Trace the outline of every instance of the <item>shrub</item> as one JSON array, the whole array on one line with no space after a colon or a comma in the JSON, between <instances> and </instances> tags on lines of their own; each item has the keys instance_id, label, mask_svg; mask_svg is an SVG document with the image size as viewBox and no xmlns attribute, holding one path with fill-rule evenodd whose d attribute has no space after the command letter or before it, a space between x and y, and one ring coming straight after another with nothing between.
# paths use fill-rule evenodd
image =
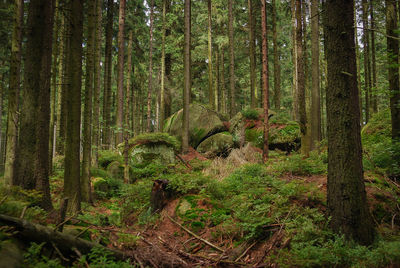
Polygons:
<instances>
[{"instance_id":1,"label":"shrub","mask_svg":"<svg viewBox=\"0 0 400 268\"><path fill-rule=\"evenodd\" d=\"M242 116L243 114L244 118L251 120L257 120L259 117L259 112L257 110L253 109L247 109L242 111Z\"/></svg>"},{"instance_id":2,"label":"shrub","mask_svg":"<svg viewBox=\"0 0 400 268\"><path fill-rule=\"evenodd\" d=\"M123 157L118 151L106 150L101 150L103 151L99 151L99 155L98 162L100 168L106 169L109 164L115 161L117 161L122 164L123 162Z\"/></svg>"}]
</instances>

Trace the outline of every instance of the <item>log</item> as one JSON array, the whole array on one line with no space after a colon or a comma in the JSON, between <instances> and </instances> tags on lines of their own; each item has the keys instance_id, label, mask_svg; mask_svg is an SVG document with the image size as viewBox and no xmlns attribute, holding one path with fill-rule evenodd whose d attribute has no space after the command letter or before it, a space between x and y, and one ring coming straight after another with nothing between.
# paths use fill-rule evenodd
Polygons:
<instances>
[{"instance_id":1,"label":"log","mask_svg":"<svg viewBox=\"0 0 400 268\"><path fill-rule=\"evenodd\" d=\"M65 234L39 224L32 223L25 220L0 214L0 226L5 225L14 227L18 232L15 236L20 239L26 241L31 241L39 243L45 242L50 244L54 244L63 254L68 256L75 253L73 249L74 248L78 249L82 254L88 254L92 248L98 247L102 248L106 251L111 253L117 260L125 260L130 257L121 251L107 248L99 244L95 243L67 234Z\"/></svg>"}]
</instances>

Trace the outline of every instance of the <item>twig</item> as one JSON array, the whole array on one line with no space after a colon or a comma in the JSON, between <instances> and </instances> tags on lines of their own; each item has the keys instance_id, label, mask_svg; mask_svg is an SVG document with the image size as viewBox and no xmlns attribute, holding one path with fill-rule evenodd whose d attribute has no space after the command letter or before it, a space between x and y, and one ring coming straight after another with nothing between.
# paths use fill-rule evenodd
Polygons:
<instances>
[{"instance_id":1,"label":"twig","mask_svg":"<svg viewBox=\"0 0 400 268\"><path fill-rule=\"evenodd\" d=\"M3 197L0 202L0 205L3 204L8 197L8 195L7 195Z\"/></svg>"},{"instance_id":2,"label":"twig","mask_svg":"<svg viewBox=\"0 0 400 268\"><path fill-rule=\"evenodd\" d=\"M192 232L190 230L183 226L173 219L167 214L167 216L172 222L176 224L188 233L196 238L201 241L217 250L221 252L223 252L225 251L221 248L204 239Z\"/></svg>"},{"instance_id":3,"label":"twig","mask_svg":"<svg viewBox=\"0 0 400 268\"><path fill-rule=\"evenodd\" d=\"M75 238L78 238L88 230L91 226L89 226L87 227L75 236Z\"/></svg>"},{"instance_id":4,"label":"twig","mask_svg":"<svg viewBox=\"0 0 400 268\"><path fill-rule=\"evenodd\" d=\"M231 261L230 260L214 259L214 258L201 255L187 253L180 250L179 252L183 254L187 254L193 256L191 257L196 257L201 258L212 261L218 263L235 264L235 265L248 266L249 264L243 262Z\"/></svg>"},{"instance_id":5,"label":"twig","mask_svg":"<svg viewBox=\"0 0 400 268\"><path fill-rule=\"evenodd\" d=\"M190 170L192 169L192 168L189 163L186 162L179 154L175 154L178 159Z\"/></svg>"},{"instance_id":6,"label":"twig","mask_svg":"<svg viewBox=\"0 0 400 268\"><path fill-rule=\"evenodd\" d=\"M140 267L140 268L144 268L143 264L142 263L139 258L138 258L136 254L133 255L133 256L135 260L138 264Z\"/></svg>"},{"instance_id":7,"label":"twig","mask_svg":"<svg viewBox=\"0 0 400 268\"><path fill-rule=\"evenodd\" d=\"M258 242L256 241L254 242L246 249L245 250L239 257L235 259L235 262L239 261L240 259L244 257L247 252Z\"/></svg>"},{"instance_id":8,"label":"twig","mask_svg":"<svg viewBox=\"0 0 400 268\"><path fill-rule=\"evenodd\" d=\"M82 253L75 247L73 247L72 250L76 253L79 258L82 258ZM85 261L85 266L88 268L90 268L90 266L86 260Z\"/></svg>"},{"instance_id":9,"label":"twig","mask_svg":"<svg viewBox=\"0 0 400 268\"><path fill-rule=\"evenodd\" d=\"M22 211L20 217L20 219L23 219L25 214L28 207L29 206L25 206Z\"/></svg>"},{"instance_id":10,"label":"twig","mask_svg":"<svg viewBox=\"0 0 400 268\"><path fill-rule=\"evenodd\" d=\"M63 227L65 223L74 218L74 214L73 216L71 216L66 219L62 222L59 223L59 225L58 223L54 229L54 231L58 230L59 232L63 232L62 231L63 228L60 227Z\"/></svg>"},{"instance_id":11,"label":"twig","mask_svg":"<svg viewBox=\"0 0 400 268\"><path fill-rule=\"evenodd\" d=\"M394 222L395 218L397 215L397 213L395 213L392 218L391 224L392 226L392 231L394 228Z\"/></svg>"},{"instance_id":12,"label":"twig","mask_svg":"<svg viewBox=\"0 0 400 268\"><path fill-rule=\"evenodd\" d=\"M51 242L52 245L61 259L67 262L71 261L67 258L65 257L64 257L60 250L58 249L54 242Z\"/></svg>"}]
</instances>

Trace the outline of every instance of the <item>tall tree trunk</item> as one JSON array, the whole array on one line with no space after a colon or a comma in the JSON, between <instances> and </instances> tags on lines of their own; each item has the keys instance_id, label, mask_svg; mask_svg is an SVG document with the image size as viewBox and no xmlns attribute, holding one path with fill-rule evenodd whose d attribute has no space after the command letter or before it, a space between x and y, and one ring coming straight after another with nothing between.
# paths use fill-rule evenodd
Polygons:
<instances>
[{"instance_id":1,"label":"tall tree trunk","mask_svg":"<svg viewBox=\"0 0 400 268\"><path fill-rule=\"evenodd\" d=\"M165 112L164 119L169 117L172 113L171 107L172 105L170 84L168 83L167 83L164 88L165 92ZM165 78L167 82L170 81L171 69L171 53L166 52L165 57ZM166 0L166 14L168 14L170 10L170 4L171 6L170 0ZM171 35L171 31L170 26L165 30L166 39Z\"/></svg>"},{"instance_id":2,"label":"tall tree trunk","mask_svg":"<svg viewBox=\"0 0 400 268\"><path fill-rule=\"evenodd\" d=\"M209 104L211 108L211 109L215 110L215 92L213 86L213 80L212 59L212 19L211 0L207 0L208 8L208 76L209 96Z\"/></svg>"},{"instance_id":3,"label":"tall tree trunk","mask_svg":"<svg viewBox=\"0 0 400 268\"><path fill-rule=\"evenodd\" d=\"M166 5L167 0L163 0L162 19L162 38L161 59L161 78L160 99L160 108L159 123L160 131L163 132L163 129L165 117L165 53L166 31Z\"/></svg>"},{"instance_id":4,"label":"tall tree trunk","mask_svg":"<svg viewBox=\"0 0 400 268\"><path fill-rule=\"evenodd\" d=\"M225 84L225 70L224 59L225 61L224 52L224 47L221 47L220 52L220 57L221 57L220 61L221 67L220 66L221 74L220 72L221 90L222 94L221 95L223 96L222 101L222 105L223 109L222 110L224 114L228 114L228 105L229 101L227 97L228 97L229 93L228 95Z\"/></svg>"},{"instance_id":5,"label":"tall tree trunk","mask_svg":"<svg viewBox=\"0 0 400 268\"><path fill-rule=\"evenodd\" d=\"M370 71L370 62L369 49L368 16L368 0L362 0L362 9L363 31L363 42L364 64L364 76L365 86L364 90L365 94L365 123L368 123L370 116L370 102L369 98L371 86Z\"/></svg>"},{"instance_id":6,"label":"tall tree trunk","mask_svg":"<svg viewBox=\"0 0 400 268\"><path fill-rule=\"evenodd\" d=\"M268 48L267 37L266 4L266 0L261 0L262 4L261 10L262 30L262 37L263 71L263 96L264 118L264 135L263 156L263 160L265 164L268 159L268 135L269 131L268 122L268 69Z\"/></svg>"},{"instance_id":7,"label":"tall tree trunk","mask_svg":"<svg viewBox=\"0 0 400 268\"><path fill-rule=\"evenodd\" d=\"M274 106L277 111L280 110L280 102L281 94L280 89L281 77L281 72L279 60L280 54L277 39L277 11L276 0L272 0L272 20L273 42L274 64Z\"/></svg>"},{"instance_id":8,"label":"tall tree trunk","mask_svg":"<svg viewBox=\"0 0 400 268\"><path fill-rule=\"evenodd\" d=\"M126 93L126 100L124 124L124 152L123 150L124 158L124 183L129 183L129 169L130 171L129 162L129 128L130 130L129 124L129 120L130 100L131 77L133 75L132 70L132 50L133 36L133 32L131 29L129 32L128 50L127 59L127 70L128 76L127 74Z\"/></svg>"},{"instance_id":9,"label":"tall tree trunk","mask_svg":"<svg viewBox=\"0 0 400 268\"><path fill-rule=\"evenodd\" d=\"M359 97L360 118L360 124L363 125L363 113L362 106L363 108L362 99L361 83L360 60L360 50L358 40L357 21L357 6L355 3L354 8L354 23L355 39L356 51L357 77L357 85Z\"/></svg>"},{"instance_id":10,"label":"tall tree trunk","mask_svg":"<svg viewBox=\"0 0 400 268\"><path fill-rule=\"evenodd\" d=\"M153 68L152 60L153 54L153 34L154 14L154 0L151 0L150 13L150 29L149 50L149 71L148 86L147 107L147 132L151 132L151 114L152 98L152 94L153 80L152 82L153 76L152 70Z\"/></svg>"},{"instance_id":11,"label":"tall tree trunk","mask_svg":"<svg viewBox=\"0 0 400 268\"><path fill-rule=\"evenodd\" d=\"M103 128L103 143L105 148L109 150L111 143L111 128L112 120L111 116L112 94L111 86L112 84L112 49L113 31L114 9L114 0L108 0L107 5L107 20L105 40L105 56L104 79L103 106L103 119L104 123Z\"/></svg>"},{"instance_id":12,"label":"tall tree trunk","mask_svg":"<svg viewBox=\"0 0 400 268\"><path fill-rule=\"evenodd\" d=\"M296 0L296 33L297 67L297 78L298 92L297 96L298 100L300 132L301 132L301 150L303 155L308 156L309 152L309 146L307 138L307 118L306 113L305 90L305 77L304 66L303 43L303 39L302 16L302 4L301 0Z\"/></svg>"},{"instance_id":13,"label":"tall tree trunk","mask_svg":"<svg viewBox=\"0 0 400 268\"><path fill-rule=\"evenodd\" d=\"M5 144L3 138L4 140L4 135L2 129L0 129L0 172L4 172L4 160L5 158L3 153L4 151L4 146ZM3 108L4 90L3 77L4 77L3 73L0 73L0 116L2 119L3 113ZM3 64L2 61L1 64Z\"/></svg>"},{"instance_id":14,"label":"tall tree trunk","mask_svg":"<svg viewBox=\"0 0 400 268\"><path fill-rule=\"evenodd\" d=\"M120 0L119 15L119 20L118 43L118 64L117 97L116 124L117 130L115 134L116 138L115 142L116 142L115 146L123 142L123 123L124 101L124 36L125 14L126 0Z\"/></svg>"},{"instance_id":15,"label":"tall tree trunk","mask_svg":"<svg viewBox=\"0 0 400 268\"><path fill-rule=\"evenodd\" d=\"M249 31L249 47L250 69L250 80L251 108L255 109L257 105L256 96L256 66L255 45L255 25L254 27L255 21L253 11L253 4L252 0L248 0L248 9Z\"/></svg>"},{"instance_id":16,"label":"tall tree trunk","mask_svg":"<svg viewBox=\"0 0 400 268\"><path fill-rule=\"evenodd\" d=\"M343 0L328 0L326 3L324 20L328 70L328 83L326 104L327 108L328 132L328 187L327 198L328 210L331 217L331 226L336 233L343 233L347 237L366 245L371 244L374 238L374 232L370 214L368 210L363 174L360 130L359 107L356 73L356 60L354 34L354 14L353 1Z\"/></svg>"},{"instance_id":17,"label":"tall tree trunk","mask_svg":"<svg viewBox=\"0 0 400 268\"><path fill-rule=\"evenodd\" d=\"M57 94L57 71L58 67L57 64L59 55L59 51L58 47L59 43L58 38L59 38L60 26L59 13L60 15L60 5L59 0L56 0L55 7L54 29L53 46L53 62L51 67L52 69L52 78L51 82L52 82L51 88L50 99L50 105L51 109L50 114L50 118L49 141L49 174L52 174L53 162L53 158L54 152L56 124L57 119L56 114L56 106Z\"/></svg>"},{"instance_id":18,"label":"tall tree trunk","mask_svg":"<svg viewBox=\"0 0 400 268\"><path fill-rule=\"evenodd\" d=\"M312 56L312 87L311 118L311 150L318 149L318 145L321 138L321 122L320 99L320 92L319 53L320 53L319 48L319 0L311 0L311 30L312 40L311 44Z\"/></svg>"},{"instance_id":19,"label":"tall tree trunk","mask_svg":"<svg viewBox=\"0 0 400 268\"><path fill-rule=\"evenodd\" d=\"M228 14L229 22L228 20L229 42L229 55L230 59L229 72L230 85L229 92L229 113L231 118L235 115L236 111L235 98L235 83L234 62L234 40L233 15L233 0L228 0Z\"/></svg>"},{"instance_id":20,"label":"tall tree trunk","mask_svg":"<svg viewBox=\"0 0 400 268\"><path fill-rule=\"evenodd\" d=\"M220 47L216 46L215 53L215 65L216 69L215 72L216 80L215 84L217 100L216 102L217 106L217 108L216 110L221 113L222 111L221 106L222 108L222 94L220 84L220 80L219 59L219 48Z\"/></svg>"},{"instance_id":21,"label":"tall tree trunk","mask_svg":"<svg viewBox=\"0 0 400 268\"><path fill-rule=\"evenodd\" d=\"M298 66L297 59L298 61L297 52L297 44L296 39L297 41L296 32L296 7L295 0L291 0L291 7L292 13L291 11L292 18L291 16L292 28L292 50L293 72L293 88L292 93L293 105L292 110L293 108L293 119L296 121L300 120L299 119L299 115L298 94L298 87L297 70Z\"/></svg>"},{"instance_id":22,"label":"tall tree trunk","mask_svg":"<svg viewBox=\"0 0 400 268\"><path fill-rule=\"evenodd\" d=\"M397 8L395 0L385 0L386 6L386 32L387 36L391 36L395 37L395 38L387 37L387 41L388 67L389 65L388 72L390 98L391 122L392 124L392 140L399 142L400 140L400 100L399 77L399 70L397 65L399 58L399 42L397 38L398 37L397 26Z\"/></svg>"},{"instance_id":23,"label":"tall tree trunk","mask_svg":"<svg viewBox=\"0 0 400 268\"><path fill-rule=\"evenodd\" d=\"M371 98L372 112L375 113L378 111L377 92L377 79L376 62L376 58L375 37L375 33L374 30L370 31L371 35L371 47L372 73L372 77L371 94ZM370 11L371 29L376 29L375 28L375 22L373 5L373 1L371 0L370 1Z\"/></svg>"},{"instance_id":24,"label":"tall tree trunk","mask_svg":"<svg viewBox=\"0 0 400 268\"><path fill-rule=\"evenodd\" d=\"M69 198L68 206L68 210L72 213L80 211L81 200L80 181L80 137L81 113L82 59L83 24L83 0L71 0L69 5L70 15L69 25L71 34L68 48L70 57L67 60L68 67L70 74L68 78L67 103L67 121L64 165L65 169L64 174L64 197Z\"/></svg>"},{"instance_id":25,"label":"tall tree trunk","mask_svg":"<svg viewBox=\"0 0 400 268\"><path fill-rule=\"evenodd\" d=\"M67 51L65 48L69 39L68 34L69 29L66 23L65 12L61 12L59 15L61 16L60 20L61 20L60 24L59 53L58 71L59 81L57 89L58 94L57 99L57 108L56 143L56 153L60 154L60 155L64 154L64 150L65 144L64 145L65 138L66 116L66 96L67 79L66 81L67 75L66 63L67 55ZM63 8L65 8L65 4L64 2Z\"/></svg>"},{"instance_id":26,"label":"tall tree trunk","mask_svg":"<svg viewBox=\"0 0 400 268\"><path fill-rule=\"evenodd\" d=\"M99 132L100 126L99 124L100 110L101 74L101 64L100 66L101 58L102 30L102 4L103 0L96 0L96 12L95 35L94 62L94 85L93 108L93 117L92 148L92 163L96 168L98 165L98 159L99 137Z\"/></svg>"},{"instance_id":27,"label":"tall tree trunk","mask_svg":"<svg viewBox=\"0 0 400 268\"><path fill-rule=\"evenodd\" d=\"M16 180L14 172L15 170L15 165L17 143L19 112L18 113L19 107L20 77L21 63L21 51L23 15L23 0L14 0L15 4L13 32L12 36L11 47L10 76L8 94L8 110L7 123L6 146L6 158L4 176L5 181L7 185L16 185Z\"/></svg>"},{"instance_id":28,"label":"tall tree trunk","mask_svg":"<svg viewBox=\"0 0 400 268\"><path fill-rule=\"evenodd\" d=\"M191 0L185 0L184 9L184 23L185 27L184 36L184 80L183 103L183 111L182 132L183 130L182 137L182 152L185 153L188 151L189 145L189 105L191 89L191 51L190 47L191 43Z\"/></svg>"},{"instance_id":29,"label":"tall tree trunk","mask_svg":"<svg viewBox=\"0 0 400 268\"><path fill-rule=\"evenodd\" d=\"M96 0L88 0L88 14L87 33L86 56L86 64L85 68L86 72L85 79L84 113L83 120L83 148L82 169L81 182L80 180L81 188L81 200L84 202L90 202L90 172L91 160L92 128L91 130L92 123L93 99L94 65L95 30L96 17Z\"/></svg>"},{"instance_id":30,"label":"tall tree trunk","mask_svg":"<svg viewBox=\"0 0 400 268\"><path fill-rule=\"evenodd\" d=\"M21 111L20 140L17 151L18 153L17 165L18 171L18 184L26 189L35 189L41 192L42 196L41 201L41 206L48 210L52 209L50 194L48 171L49 171L49 135L50 101L51 67L54 2L45 0L31 0L29 6L26 50L24 86L23 95L23 102Z\"/></svg>"}]
</instances>

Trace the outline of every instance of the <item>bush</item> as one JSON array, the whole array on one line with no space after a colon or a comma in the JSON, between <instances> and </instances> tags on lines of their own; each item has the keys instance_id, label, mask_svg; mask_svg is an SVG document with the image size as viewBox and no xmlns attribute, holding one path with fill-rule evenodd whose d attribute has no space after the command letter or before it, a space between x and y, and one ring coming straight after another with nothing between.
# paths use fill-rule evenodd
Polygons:
<instances>
[{"instance_id":1,"label":"bush","mask_svg":"<svg viewBox=\"0 0 400 268\"><path fill-rule=\"evenodd\" d=\"M243 114L244 118L251 120L257 120L259 117L259 112L257 110L253 109L247 109L242 111L242 116Z\"/></svg>"},{"instance_id":2,"label":"bush","mask_svg":"<svg viewBox=\"0 0 400 268\"><path fill-rule=\"evenodd\" d=\"M281 161L274 163L271 167L272 171L278 174L282 174L287 173L298 176L309 176L313 175L326 174L327 170L327 153L323 152L319 154L315 152L311 152L310 157L305 159L299 154L293 154L287 157Z\"/></svg>"},{"instance_id":3,"label":"bush","mask_svg":"<svg viewBox=\"0 0 400 268\"><path fill-rule=\"evenodd\" d=\"M98 163L100 168L106 169L109 164L115 161L117 161L122 164L123 162L123 157L118 151L106 150L101 150L103 151L99 151Z\"/></svg>"}]
</instances>

